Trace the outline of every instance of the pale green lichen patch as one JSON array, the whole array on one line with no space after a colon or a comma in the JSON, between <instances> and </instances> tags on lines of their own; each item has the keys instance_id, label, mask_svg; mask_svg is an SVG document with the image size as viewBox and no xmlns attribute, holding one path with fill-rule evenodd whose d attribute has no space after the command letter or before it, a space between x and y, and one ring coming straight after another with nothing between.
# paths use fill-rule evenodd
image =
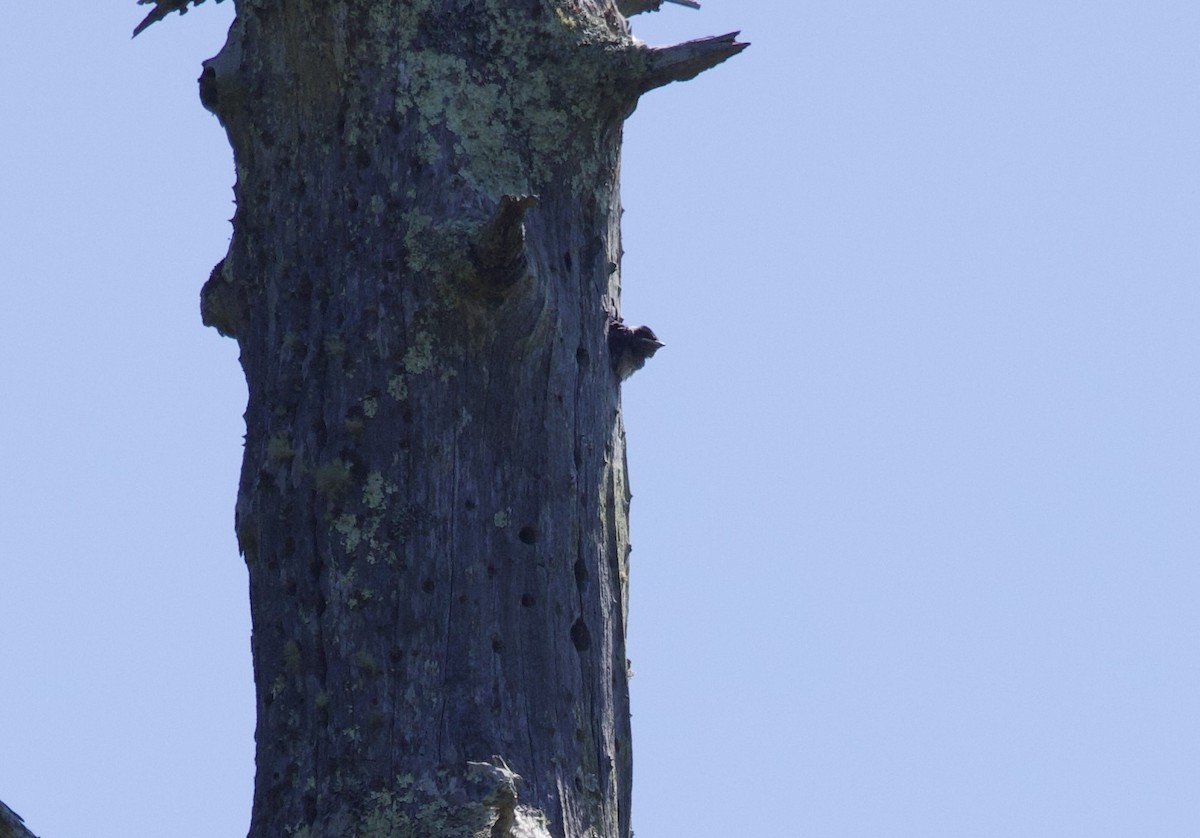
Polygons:
<instances>
[{"instance_id":1,"label":"pale green lichen patch","mask_svg":"<svg viewBox=\"0 0 1200 838\"><path fill-rule=\"evenodd\" d=\"M283 656L285 667L288 672L294 675L299 673L301 669L301 656L299 647L294 639L290 639L284 644Z\"/></svg>"},{"instance_id":2,"label":"pale green lichen patch","mask_svg":"<svg viewBox=\"0 0 1200 838\"><path fill-rule=\"evenodd\" d=\"M342 537L343 545L348 553L353 552L359 544L362 538L362 533L358 527L358 521L357 516L350 513L343 513L334 522L333 527Z\"/></svg>"},{"instance_id":3,"label":"pale green lichen patch","mask_svg":"<svg viewBox=\"0 0 1200 838\"><path fill-rule=\"evenodd\" d=\"M312 476L314 487L319 494L328 498L336 497L342 493L350 482L350 464L337 457L330 461L319 466L314 470Z\"/></svg>"},{"instance_id":4,"label":"pale green lichen patch","mask_svg":"<svg viewBox=\"0 0 1200 838\"><path fill-rule=\"evenodd\" d=\"M364 415L368 418L374 418L378 410L379 404L377 399L373 397L367 397L362 400L362 406Z\"/></svg>"},{"instance_id":5,"label":"pale green lichen patch","mask_svg":"<svg viewBox=\"0 0 1200 838\"><path fill-rule=\"evenodd\" d=\"M402 219L405 224L404 244L408 254L407 258L409 267L416 272L420 272L437 266L433 262L433 254L430 253L426 243L433 222L432 218L419 210L414 209L404 214Z\"/></svg>"},{"instance_id":6,"label":"pale green lichen patch","mask_svg":"<svg viewBox=\"0 0 1200 838\"><path fill-rule=\"evenodd\" d=\"M394 111L411 125L420 159L427 165L447 166L471 190L494 197L535 192L565 162L585 156L592 142L579 127L606 125L615 100L632 89L630 80L618 81L638 53L624 26L584 6L566 10L558 6L555 16L536 26L508 2L489 2L486 15L495 54L484 64L446 51L442 45L432 49L418 45L414 37L424 21L446 14L430 7L428 0L387 7L395 18L388 30L397 33L392 64L396 69Z\"/></svg>"},{"instance_id":7,"label":"pale green lichen patch","mask_svg":"<svg viewBox=\"0 0 1200 838\"><path fill-rule=\"evenodd\" d=\"M477 280L476 267L467 254L476 232L476 225L459 219L435 220L420 211L414 210L404 215L405 228L404 241L409 268L416 273L431 275L437 293L434 301L443 309L453 309L459 304L461 289Z\"/></svg>"},{"instance_id":8,"label":"pale green lichen patch","mask_svg":"<svg viewBox=\"0 0 1200 838\"><path fill-rule=\"evenodd\" d=\"M395 791L386 790L372 793L369 798L369 807L358 833L363 838L427 838L434 835L443 838L488 838L496 819L491 808L478 803L454 806L447 802L448 793L457 789L457 783L443 791L430 781L407 788L400 787Z\"/></svg>"},{"instance_id":9,"label":"pale green lichen patch","mask_svg":"<svg viewBox=\"0 0 1200 838\"><path fill-rule=\"evenodd\" d=\"M556 18L564 26L570 29L578 28L580 25L579 21L567 10L560 6L556 6L555 11Z\"/></svg>"},{"instance_id":10,"label":"pale green lichen patch","mask_svg":"<svg viewBox=\"0 0 1200 838\"><path fill-rule=\"evenodd\" d=\"M367 652L363 651L359 651L355 657L355 665L364 676L370 677L374 677L378 674L379 669L374 657Z\"/></svg>"},{"instance_id":11,"label":"pale green lichen patch","mask_svg":"<svg viewBox=\"0 0 1200 838\"><path fill-rule=\"evenodd\" d=\"M374 592L368 589L364 589L348 595L346 600L348 608L355 609L375 598Z\"/></svg>"},{"instance_id":12,"label":"pale green lichen patch","mask_svg":"<svg viewBox=\"0 0 1200 838\"><path fill-rule=\"evenodd\" d=\"M436 775L415 779L412 774L397 775L392 788L370 792L365 798L352 834L364 838L489 838L497 819L497 809L479 802L450 803L451 800L462 801L464 796L463 782L439 770ZM286 831L291 838L317 838L309 824L296 824ZM361 742L361 731L356 727L347 727L340 733L353 742ZM540 838L541 833L529 833L530 838Z\"/></svg>"},{"instance_id":13,"label":"pale green lichen patch","mask_svg":"<svg viewBox=\"0 0 1200 838\"><path fill-rule=\"evenodd\" d=\"M397 561L393 544L404 541L407 532L417 521L419 516L410 508L391 509L389 500L398 490L398 486L386 480L382 471L370 471L361 485L362 509L359 514L344 511L333 520L331 526L338 535L347 555L352 558L357 550L366 545L366 562L374 566L381 558L391 566ZM345 600L352 608L376 596L369 590L352 590L352 569L344 587Z\"/></svg>"},{"instance_id":14,"label":"pale green lichen patch","mask_svg":"<svg viewBox=\"0 0 1200 838\"><path fill-rule=\"evenodd\" d=\"M493 518L493 523L496 528L505 528L510 526L512 518L511 515L511 508L506 508L506 509L496 512Z\"/></svg>"},{"instance_id":15,"label":"pale green lichen patch","mask_svg":"<svg viewBox=\"0 0 1200 838\"><path fill-rule=\"evenodd\" d=\"M398 401L403 401L407 399L408 395L407 383L404 376L400 374L392 375L388 380L387 389L389 395L394 399Z\"/></svg>"},{"instance_id":16,"label":"pale green lichen patch","mask_svg":"<svg viewBox=\"0 0 1200 838\"><path fill-rule=\"evenodd\" d=\"M291 461L295 455L295 451L292 445L290 436L284 432L272 436L268 441L266 452L270 464L278 466Z\"/></svg>"},{"instance_id":17,"label":"pale green lichen patch","mask_svg":"<svg viewBox=\"0 0 1200 838\"><path fill-rule=\"evenodd\" d=\"M390 484L386 484L382 472L373 471L368 474L364 487L363 499L368 508L377 510L383 508L387 495L396 492L396 487Z\"/></svg>"},{"instance_id":18,"label":"pale green lichen patch","mask_svg":"<svg viewBox=\"0 0 1200 838\"><path fill-rule=\"evenodd\" d=\"M433 365L432 336L427 332L421 331L416 333L403 358L403 363L407 372L411 374L418 374L428 371Z\"/></svg>"}]
</instances>

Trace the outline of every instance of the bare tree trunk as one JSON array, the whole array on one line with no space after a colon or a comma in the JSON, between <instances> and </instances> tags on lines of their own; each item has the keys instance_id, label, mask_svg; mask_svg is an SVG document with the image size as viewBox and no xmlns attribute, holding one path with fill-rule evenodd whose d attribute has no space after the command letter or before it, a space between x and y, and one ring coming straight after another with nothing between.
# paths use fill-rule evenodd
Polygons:
<instances>
[{"instance_id":1,"label":"bare tree trunk","mask_svg":"<svg viewBox=\"0 0 1200 838\"><path fill-rule=\"evenodd\" d=\"M256 787L250 836L629 836L630 736L624 640L628 581L627 488L618 381L605 341L619 310L619 153L622 123L645 90L698 73L742 49L731 35L654 51L634 41L613 0L238 0L238 14L221 54L204 64L200 96L226 127L235 154L237 210L231 247L203 290L204 321L238 340L249 391L246 446L236 518L239 542L249 569L258 711Z\"/></svg>"}]
</instances>

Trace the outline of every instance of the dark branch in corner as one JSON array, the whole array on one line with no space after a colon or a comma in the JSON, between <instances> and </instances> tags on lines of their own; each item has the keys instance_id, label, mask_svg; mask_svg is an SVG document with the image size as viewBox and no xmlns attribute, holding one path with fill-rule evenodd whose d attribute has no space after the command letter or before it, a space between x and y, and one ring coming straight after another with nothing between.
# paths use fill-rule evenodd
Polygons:
<instances>
[{"instance_id":1,"label":"dark branch in corner","mask_svg":"<svg viewBox=\"0 0 1200 838\"><path fill-rule=\"evenodd\" d=\"M693 78L700 73L719 64L748 47L749 43L735 41L739 31L722 35L699 39L667 47L649 49L649 70L642 80L641 88L643 92L677 81L685 81Z\"/></svg>"},{"instance_id":2,"label":"dark branch in corner","mask_svg":"<svg viewBox=\"0 0 1200 838\"><path fill-rule=\"evenodd\" d=\"M23 819L1 801L0 804L0 837L5 838L37 838L24 824Z\"/></svg>"},{"instance_id":3,"label":"dark branch in corner","mask_svg":"<svg viewBox=\"0 0 1200 838\"><path fill-rule=\"evenodd\" d=\"M164 18L172 12L177 11L181 14L186 14L190 5L199 5L206 0L137 0L139 5L147 5L152 4L156 5L134 30L132 35L135 37L152 24ZM214 0L219 3L224 0Z\"/></svg>"},{"instance_id":4,"label":"dark branch in corner","mask_svg":"<svg viewBox=\"0 0 1200 838\"><path fill-rule=\"evenodd\" d=\"M618 0L618 10L626 17L650 11L658 12L664 2L668 2L694 9L700 9L700 3L693 0Z\"/></svg>"},{"instance_id":5,"label":"dark branch in corner","mask_svg":"<svg viewBox=\"0 0 1200 838\"><path fill-rule=\"evenodd\" d=\"M477 262L482 277L490 288L506 288L521 278L527 267L525 252L524 219L526 211L538 203L538 197L531 195L512 196L504 195L500 201L495 216L479 237L476 252Z\"/></svg>"}]
</instances>

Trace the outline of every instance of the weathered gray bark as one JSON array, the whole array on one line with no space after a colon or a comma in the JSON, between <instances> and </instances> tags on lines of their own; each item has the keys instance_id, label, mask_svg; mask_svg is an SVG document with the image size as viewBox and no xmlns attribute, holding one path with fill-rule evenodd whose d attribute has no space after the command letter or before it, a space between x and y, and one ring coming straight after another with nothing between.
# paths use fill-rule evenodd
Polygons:
<instances>
[{"instance_id":1,"label":"weathered gray bark","mask_svg":"<svg viewBox=\"0 0 1200 838\"><path fill-rule=\"evenodd\" d=\"M2 802L0 802L0 838L37 838L25 825L22 818Z\"/></svg>"},{"instance_id":2,"label":"weathered gray bark","mask_svg":"<svg viewBox=\"0 0 1200 838\"><path fill-rule=\"evenodd\" d=\"M627 487L618 383L605 345L608 326L619 314L619 155L622 123L644 91L713 66L743 48L731 35L654 51L633 40L614 0L237 0L237 18L222 53L204 64L200 96L226 127L235 155L237 209L231 246L203 289L204 321L238 340L249 390L246 445L236 517L237 534L249 569L258 711L256 784L250 837L529 835L628 837L631 752L624 641L628 582Z\"/></svg>"}]
</instances>

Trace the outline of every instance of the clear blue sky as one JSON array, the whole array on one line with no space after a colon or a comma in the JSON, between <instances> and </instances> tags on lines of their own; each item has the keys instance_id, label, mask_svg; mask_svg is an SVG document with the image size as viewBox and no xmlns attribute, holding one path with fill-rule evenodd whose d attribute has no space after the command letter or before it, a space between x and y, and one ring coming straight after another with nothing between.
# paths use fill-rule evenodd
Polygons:
<instances>
[{"instance_id":1,"label":"clear blue sky","mask_svg":"<svg viewBox=\"0 0 1200 838\"><path fill-rule=\"evenodd\" d=\"M753 48L698 80L649 93L628 123L624 172L625 316L652 325L668 345L625 389L634 504L631 638L635 739L635 829L639 838L792 838L1196 838L1200 823L1200 5L1191 2L707 2L700 13L677 7L634 21L637 34L654 44L740 29ZM129 3L52 3L9 2L0 36L0 289L0 755L0 796L46 838L208 838L245 835L251 794L253 707L244 570L231 534L245 395L234 344L199 325L198 289L227 246L233 173L225 136L195 97L200 61L218 51L233 7L210 3L128 39L143 10Z\"/></svg>"}]
</instances>

